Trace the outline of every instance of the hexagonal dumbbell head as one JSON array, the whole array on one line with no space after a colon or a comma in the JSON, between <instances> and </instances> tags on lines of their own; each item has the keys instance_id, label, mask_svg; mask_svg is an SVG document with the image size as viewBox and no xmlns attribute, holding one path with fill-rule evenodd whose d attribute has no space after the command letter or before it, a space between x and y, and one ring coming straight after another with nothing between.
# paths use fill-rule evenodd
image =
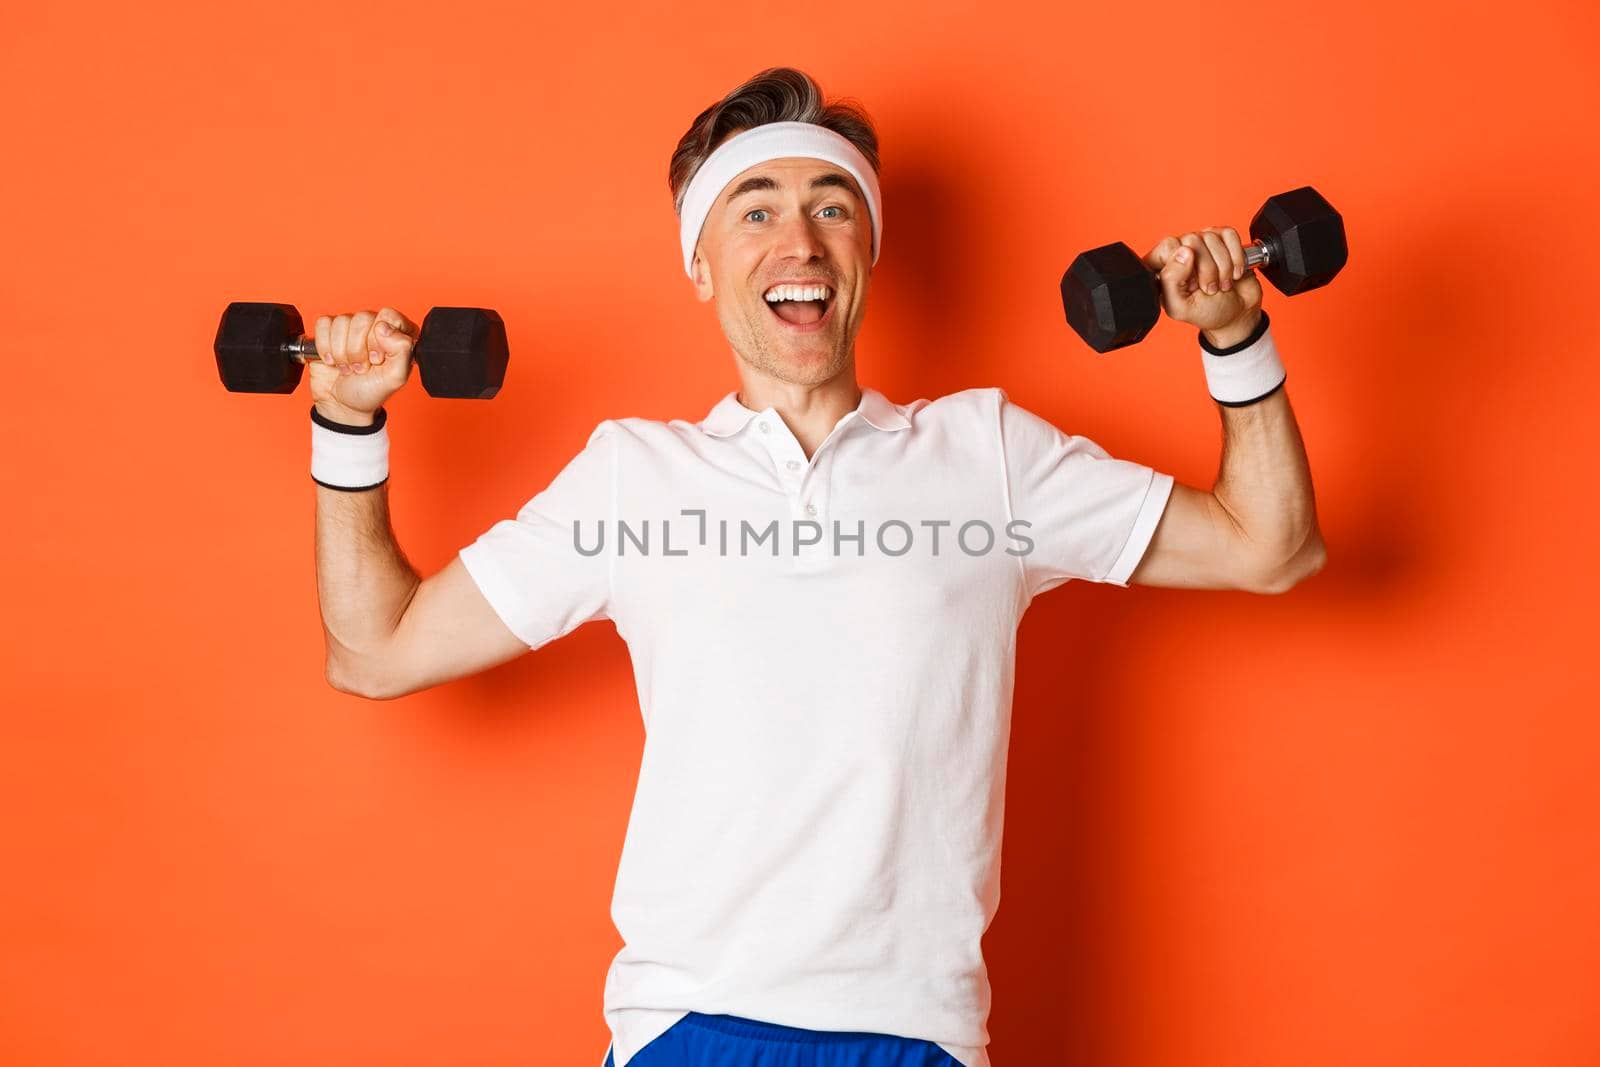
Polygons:
<instances>
[{"instance_id":1,"label":"hexagonal dumbbell head","mask_svg":"<svg viewBox=\"0 0 1600 1067\"><path fill-rule=\"evenodd\" d=\"M508 346L504 322L493 309L458 307L435 307L426 315L414 352L426 392L435 397L490 399L496 394L503 383L508 360Z\"/></svg>"},{"instance_id":2,"label":"hexagonal dumbbell head","mask_svg":"<svg viewBox=\"0 0 1600 1067\"><path fill-rule=\"evenodd\" d=\"M233 302L224 310L214 342L214 352L220 378L229 391L257 393L291 393L302 379L304 364L284 351L284 345L302 336L303 326L301 316L293 305L265 302Z\"/></svg>"},{"instance_id":3,"label":"hexagonal dumbbell head","mask_svg":"<svg viewBox=\"0 0 1600 1067\"><path fill-rule=\"evenodd\" d=\"M1270 260L1259 269L1278 290L1286 295L1293 295L1326 285L1346 264L1348 252L1342 217L1313 187L1306 186L1269 198L1250 222L1251 237L1268 245Z\"/></svg>"},{"instance_id":4,"label":"hexagonal dumbbell head","mask_svg":"<svg viewBox=\"0 0 1600 1067\"><path fill-rule=\"evenodd\" d=\"M1117 242L1086 251L1077 256L1062 277L1060 289L1067 320L1076 333L1097 352L1103 353L1141 341L1159 320L1161 307L1158 278L1127 245Z\"/></svg>"}]
</instances>

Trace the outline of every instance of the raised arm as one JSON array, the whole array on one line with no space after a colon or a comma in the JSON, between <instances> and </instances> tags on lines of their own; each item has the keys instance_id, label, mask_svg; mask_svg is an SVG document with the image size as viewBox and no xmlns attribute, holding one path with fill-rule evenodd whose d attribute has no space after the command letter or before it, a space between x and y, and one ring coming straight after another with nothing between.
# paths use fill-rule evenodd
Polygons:
<instances>
[{"instance_id":1,"label":"raised arm","mask_svg":"<svg viewBox=\"0 0 1600 1067\"><path fill-rule=\"evenodd\" d=\"M1224 435L1222 466L1212 491L1203 491L1177 481L1146 552L1128 580L1130 584L1193 589L1233 589L1268 594L1284 593L1322 568L1327 553L1317 521L1306 456L1284 387L1271 396L1242 408L1221 407Z\"/></svg>"},{"instance_id":2,"label":"raised arm","mask_svg":"<svg viewBox=\"0 0 1600 1067\"><path fill-rule=\"evenodd\" d=\"M391 699L488 669L528 651L528 646L514 636L488 602L458 556L424 581L404 557L392 534L385 483L375 488L351 492L317 486L316 554L318 591L326 640L325 674L330 685L341 691L374 699Z\"/></svg>"},{"instance_id":3,"label":"raised arm","mask_svg":"<svg viewBox=\"0 0 1600 1067\"><path fill-rule=\"evenodd\" d=\"M386 414L381 404L408 379L415 327L393 309L318 319L316 337L320 361L309 364L313 401L313 477L316 482L315 559L318 592L326 643L325 676L334 689L375 699L388 699L488 668L526 651L529 647L511 633L458 559L424 581L403 555L393 535L388 504Z\"/></svg>"},{"instance_id":4,"label":"raised arm","mask_svg":"<svg viewBox=\"0 0 1600 1067\"><path fill-rule=\"evenodd\" d=\"M1130 584L1190 588L1229 588L1280 594L1321 569L1327 556L1318 522L1308 460L1261 303L1261 282L1246 268L1239 236L1225 227L1163 239L1146 257L1146 263L1160 272L1163 306L1171 317L1199 327L1209 381L1249 384L1240 400L1217 400L1223 423L1222 461L1215 485L1207 492L1177 483L1143 558L1130 577Z\"/></svg>"}]
</instances>

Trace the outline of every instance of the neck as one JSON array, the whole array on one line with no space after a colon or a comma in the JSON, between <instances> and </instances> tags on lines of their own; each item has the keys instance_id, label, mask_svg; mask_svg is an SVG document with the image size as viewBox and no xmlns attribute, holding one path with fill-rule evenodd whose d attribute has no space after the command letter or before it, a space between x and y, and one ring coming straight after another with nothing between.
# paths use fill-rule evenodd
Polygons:
<instances>
[{"instance_id":1,"label":"neck","mask_svg":"<svg viewBox=\"0 0 1600 1067\"><path fill-rule=\"evenodd\" d=\"M759 382L746 379L736 395L737 402L756 412L772 407L794 435L809 459L843 417L859 407L863 394L852 373L815 385L804 385L779 381Z\"/></svg>"}]
</instances>

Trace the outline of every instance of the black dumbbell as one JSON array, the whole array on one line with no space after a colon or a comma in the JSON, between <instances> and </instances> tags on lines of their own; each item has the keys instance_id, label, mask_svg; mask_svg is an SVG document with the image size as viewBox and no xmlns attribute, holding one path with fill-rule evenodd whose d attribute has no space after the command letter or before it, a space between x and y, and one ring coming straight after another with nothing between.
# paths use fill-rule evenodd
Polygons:
<instances>
[{"instance_id":1,"label":"black dumbbell","mask_svg":"<svg viewBox=\"0 0 1600 1067\"><path fill-rule=\"evenodd\" d=\"M1128 246L1118 241L1079 254L1061 278L1060 291L1068 323L1095 351L1103 353L1141 341L1161 317L1160 280ZM1247 267L1257 267L1281 293L1291 296L1326 285L1346 265L1348 250L1341 216L1314 188L1306 186L1269 198L1251 220L1249 231L1254 243L1244 248Z\"/></svg>"},{"instance_id":2,"label":"black dumbbell","mask_svg":"<svg viewBox=\"0 0 1600 1067\"><path fill-rule=\"evenodd\" d=\"M228 391L256 393L291 393L299 385L306 362L319 359L314 338L305 336L301 316L293 305L256 302L232 302L223 313L214 344L218 373ZM420 368L424 389L434 397L490 399L494 397L503 383L509 356L504 322L496 311L482 308L436 307L428 311L411 354Z\"/></svg>"}]
</instances>

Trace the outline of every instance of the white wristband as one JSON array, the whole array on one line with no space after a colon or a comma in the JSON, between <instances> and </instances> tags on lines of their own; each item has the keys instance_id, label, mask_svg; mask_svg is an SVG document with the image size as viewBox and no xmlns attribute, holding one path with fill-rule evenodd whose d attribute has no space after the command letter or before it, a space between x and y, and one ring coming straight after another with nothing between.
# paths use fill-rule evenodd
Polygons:
<instances>
[{"instance_id":1,"label":"white wristband","mask_svg":"<svg viewBox=\"0 0 1600 1067\"><path fill-rule=\"evenodd\" d=\"M387 412L380 406L370 426L351 426L327 419L313 406L311 410L312 426L312 451L311 474L314 481L330 489L356 491L375 488L387 480L389 441L386 429Z\"/></svg>"},{"instance_id":2,"label":"white wristband","mask_svg":"<svg viewBox=\"0 0 1600 1067\"><path fill-rule=\"evenodd\" d=\"M1202 332L1200 339L1205 376L1213 399L1227 406L1243 406L1257 401L1276 391L1286 381L1286 370L1280 359L1269 329L1269 319L1263 311L1259 323L1250 336L1238 344L1225 349L1218 349L1209 343Z\"/></svg>"}]
</instances>

